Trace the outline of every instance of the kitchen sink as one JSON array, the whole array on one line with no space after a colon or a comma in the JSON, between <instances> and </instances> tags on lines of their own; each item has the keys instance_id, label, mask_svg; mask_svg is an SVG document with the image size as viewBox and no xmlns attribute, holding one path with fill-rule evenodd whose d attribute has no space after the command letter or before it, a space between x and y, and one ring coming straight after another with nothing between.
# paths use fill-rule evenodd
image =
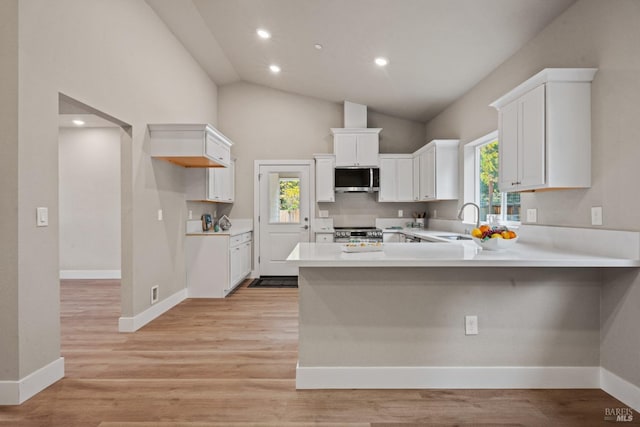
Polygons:
<instances>
[{"instance_id":1,"label":"kitchen sink","mask_svg":"<svg viewBox=\"0 0 640 427\"><path fill-rule=\"evenodd\" d=\"M463 235L443 235L439 236L437 236L435 237L451 240L471 240L473 239L469 236Z\"/></svg>"}]
</instances>

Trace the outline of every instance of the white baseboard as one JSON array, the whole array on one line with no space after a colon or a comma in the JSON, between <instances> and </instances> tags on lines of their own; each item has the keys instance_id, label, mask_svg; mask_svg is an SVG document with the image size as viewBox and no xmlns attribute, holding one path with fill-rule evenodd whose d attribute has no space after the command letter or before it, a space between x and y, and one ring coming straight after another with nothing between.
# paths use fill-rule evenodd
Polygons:
<instances>
[{"instance_id":1,"label":"white baseboard","mask_svg":"<svg viewBox=\"0 0 640 427\"><path fill-rule=\"evenodd\" d=\"M172 308L187 298L187 289L185 288L177 292L165 299L159 302L133 317L119 317L119 332L134 332Z\"/></svg>"},{"instance_id":2,"label":"white baseboard","mask_svg":"<svg viewBox=\"0 0 640 427\"><path fill-rule=\"evenodd\" d=\"M503 389L518 388L600 388L600 367L594 367L304 367L296 366L296 389L421 389L432 388L468 389L489 388Z\"/></svg>"},{"instance_id":3,"label":"white baseboard","mask_svg":"<svg viewBox=\"0 0 640 427\"><path fill-rule=\"evenodd\" d=\"M0 405L19 405L57 381L64 377L64 358L60 357L47 365L37 370L20 380L14 381L0 381Z\"/></svg>"},{"instance_id":4,"label":"white baseboard","mask_svg":"<svg viewBox=\"0 0 640 427\"><path fill-rule=\"evenodd\" d=\"M609 394L640 413L640 387L637 386L623 379L604 368L601 368L600 383L602 389Z\"/></svg>"},{"instance_id":5,"label":"white baseboard","mask_svg":"<svg viewBox=\"0 0 640 427\"><path fill-rule=\"evenodd\" d=\"M60 270L60 279L121 279L121 270Z\"/></svg>"}]
</instances>

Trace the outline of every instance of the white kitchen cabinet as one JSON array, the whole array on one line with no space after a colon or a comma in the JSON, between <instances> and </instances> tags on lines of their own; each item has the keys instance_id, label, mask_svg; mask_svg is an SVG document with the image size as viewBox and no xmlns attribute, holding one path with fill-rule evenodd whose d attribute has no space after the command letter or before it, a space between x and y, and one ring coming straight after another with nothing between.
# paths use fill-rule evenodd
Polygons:
<instances>
[{"instance_id":1,"label":"white kitchen cabinet","mask_svg":"<svg viewBox=\"0 0 640 427\"><path fill-rule=\"evenodd\" d=\"M384 154L379 156L380 164L380 189L378 195L378 202L410 202L414 200L413 195L413 159L412 155L396 154Z\"/></svg>"},{"instance_id":2,"label":"white kitchen cabinet","mask_svg":"<svg viewBox=\"0 0 640 427\"><path fill-rule=\"evenodd\" d=\"M191 168L186 171L186 199L190 201L203 201L223 203L234 203L235 175L235 161L231 160L229 167L221 168Z\"/></svg>"},{"instance_id":3,"label":"white kitchen cabinet","mask_svg":"<svg viewBox=\"0 0 640 427\"><path fill-rule=\"evenodd\" d=\"M315 235L315 242L318 243L333 243L334 241L334 234L332 233L320 233L316 232Z\"/></svg>"},{"instance_id":4,"label":"white kitchen cabinet","mask_svg":"<svg viewBox=\"0 0 640 427\"><path fill-rule=\"evenodd\" d=\"M532 191L540 189L567 188L586 188L591 186L591 108L590 101L591 85L596 69L545 69L491 104L499 113L499 147L500 151L499 186L502 191Z\"/></svg>"},{"instance_id":5,"label":"white kitchen cabinet","mask_svg":"<svg viewBox=\"0 0 640 427\"><path fill-rule=\"evenodd\" d=\"M416 178L418 182L418 190L414 189L412 193L414 202L416 199L414 194L418 194L418 201L453 200L458 198L458 140L433 140L414 153L414 165L417 161L419 170L418 174L412 177L415 186Z\"/></svg>"},{"instance_id":6,"label":"white kitchen cabinet","mask_svg":"<svg viewBox=\"0 0 640 427\"><path fill-rule=\"evenodd\" d=\"M380 164L378 162L379 148L379 138L380 128L331 128L334 140L335 167L376 167Z\"/></svg>"},{"instance_id":7,"label":"white kitchen cabinet","mask_svg":"<svg viewBox=\"0 0 640 427\"><path fill-rule=\"evenodd\" d=\"M186 236L187 284L188 297L193 298L224 298L251 273L251 260L252 232L248 232L233 236L223 234L217 235L190 235Z\"/></svg>"},{"instance_id":8,"label":"white kitchen cabinet","mask_svg":"<svg viewBox=\"0 0 640 427\"><path fill-rule=\"evenodd\" d=\"M149 124L150 148L150 155L155 158L159 158L184 167L227 167L230 163L230 148L233 143L224 135L212 125L204 124Z\"/></svg>"},{"instance_id":9,"label":"white kitchen cabinet","mask_svg":"<svg viewBox=\"0 0 640 427\"><path fill-rule=\"evenodd\" d=\"M335 177L334 173L335 167L335 155L315 155L316 191L316 202L335 202L335 182L334 184Z\"/></svg>"},{"instance_id":10,"label":"white kitchen cabinet","mask_svg":"<svg viewBox=\"0 0 640 427\"><path fill-rule=\"evenodd\" d=\"M413 201L420 201L420 156L415 156L414 154L413 159L413 167L412 171L413 175L412 180L412 197Z\"/></svg>"}]
</instances>

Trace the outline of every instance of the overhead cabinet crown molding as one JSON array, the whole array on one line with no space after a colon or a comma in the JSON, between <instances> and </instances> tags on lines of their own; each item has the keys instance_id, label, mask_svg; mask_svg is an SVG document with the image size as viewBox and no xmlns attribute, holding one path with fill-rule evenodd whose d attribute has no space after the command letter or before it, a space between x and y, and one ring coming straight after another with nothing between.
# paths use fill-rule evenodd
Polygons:
<instances>
[{"instance_id":1,"label":"overhead cabinet crown molding","mask_svg":"<svg viewBox=\"0 0 640 427\"><path fill-rule=\"evenodd\" d=\"M188 167L208 168L215 167L229 167L231 159L230 154L230 149L233 144L227 137L210 124L149 124L150 144L150 155L155 158L159 158L181 166Z\"/></svg>"},{"instance_id":2,"label":"overhead cabinet crown molding","mask_svg":"<svg viewBox=\"0 0 640 427\"><path fill-rule=\"evenodd\" d=\"M598 69L545 69L521 84L491 104L499 113L499 148L500 152L499 183L501 191L530 191L554 189L587 188L591 186L591 81Z\"/></svg>"}]
</instances>

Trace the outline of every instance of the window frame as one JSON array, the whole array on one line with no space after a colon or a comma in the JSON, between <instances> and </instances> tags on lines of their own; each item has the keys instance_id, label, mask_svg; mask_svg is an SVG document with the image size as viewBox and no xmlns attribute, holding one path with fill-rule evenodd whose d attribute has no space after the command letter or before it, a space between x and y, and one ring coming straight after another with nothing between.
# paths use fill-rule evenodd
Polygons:
<instances>
[{"instance_id":1,"label":"window frame","mask_svg":"<svg viewBox=\"0 0 640 427\"><path fill-rule=\"evenodd\" d=\"M463 182L463 203L471 202L479 205L480 182L479 175L480 174L478 156L480 147L497 139L500 144L498 130L496 130L465 144L463 153L464 157ZM501 224L511 228L516 228L521 225L521 221L516 221L506 220L506 198L507 192L502 192L501 202L503 208L498 219ZM475 225L477 220L477 212L473 207L468 206L463 213L463 223ZM486 220L479 223L487 224Z\"/></svg>"}]
</instances>

